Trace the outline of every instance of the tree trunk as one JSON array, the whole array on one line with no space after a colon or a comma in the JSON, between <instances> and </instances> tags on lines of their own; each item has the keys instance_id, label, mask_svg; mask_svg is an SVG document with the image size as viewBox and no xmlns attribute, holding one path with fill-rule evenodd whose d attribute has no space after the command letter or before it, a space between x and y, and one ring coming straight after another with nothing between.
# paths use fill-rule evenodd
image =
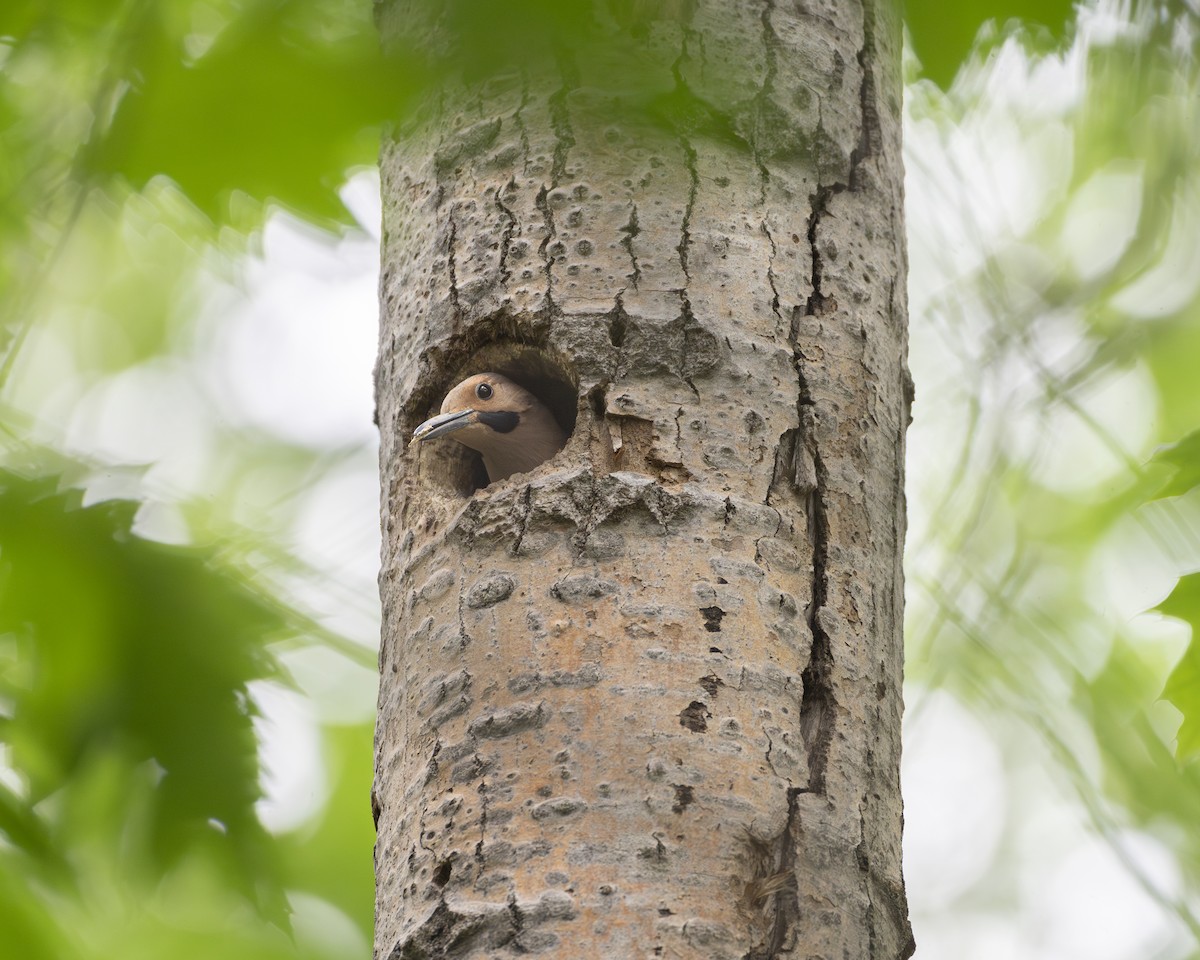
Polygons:
<instances>
[{"instance_id":1,"label":"tree trunk","mask_svg":"<svg viewBox=\"0 0 1200 960\"><path fill-rule=\"evenodd\" d=\"M900 731L902 660L903 431L908 418L898 23L887 2L701 0L671 22L614 2L599 14L599 31L632 38L639 88L619 90L628 65L613 67L599 45L562 52L547 70L532 60L520 74L451 86L382 155L384 235L379 399L384 540L381 589L384 611L376 753L377 957L746 958L904 958L913 952L901 875ZM486 486L474 454L449 439L408 447L408 436L463 376L487 370L508 374L542 397L571 434L565 450L532 472ZM412 7L391 4L380 17L386 37L414 29Z\"/></svg>"}]
</instances>

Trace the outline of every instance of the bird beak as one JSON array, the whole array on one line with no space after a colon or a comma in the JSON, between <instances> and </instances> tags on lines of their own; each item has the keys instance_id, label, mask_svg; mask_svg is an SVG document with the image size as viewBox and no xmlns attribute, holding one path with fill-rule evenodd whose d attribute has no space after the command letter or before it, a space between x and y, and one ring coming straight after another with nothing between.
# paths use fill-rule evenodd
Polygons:
<instances>
[{"instance_id":1,"label":"bird beak","mask_svg":"<svg viewBox=\"0 0 1200 960\"><path fill-rule=\"evenodd\" d=\"M461 411L442 414L429 419L417 427L410 441L410 445L423 440L431 439L446 435L476 423L475 412L472 408Z\"/></svg>"}]
</instances>

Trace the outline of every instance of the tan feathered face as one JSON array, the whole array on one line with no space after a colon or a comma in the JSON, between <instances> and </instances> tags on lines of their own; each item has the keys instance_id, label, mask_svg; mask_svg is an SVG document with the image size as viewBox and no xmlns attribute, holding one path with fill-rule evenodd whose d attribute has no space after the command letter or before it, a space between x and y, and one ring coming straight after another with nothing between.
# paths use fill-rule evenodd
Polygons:
<instances>
[{"instance_id":1,"label":"tan feathered face","mask_svg":"<svg viewBox=\"0 0 1200 960\"><path fill-rule=\"evenodd\" d=\"M502 375L495 373L482 373L467 378L452 389L442 403L441 414L422 423L414 432L411 443L447 436L481 452L491 481L531 469L557 452L566 440L563 432L548 410L534 395Z\"/></svg>"},{"instance_id":2,"label":"tan feathered face","mask_svg":"<svg viewBox=\"0 0 1200 960\"><path fill-rule=\"evenodd\" d=\"M493 373L483 373L472 376L460 383L447 394L441 406L441 414L426 421L414 431L412 443L454 433L454 439L474 448L471 438L487 438L491 434L501 435L512 432L520 423L521 414L539 402L527 391L501 375Z\"/></svg>"}]
</instances>

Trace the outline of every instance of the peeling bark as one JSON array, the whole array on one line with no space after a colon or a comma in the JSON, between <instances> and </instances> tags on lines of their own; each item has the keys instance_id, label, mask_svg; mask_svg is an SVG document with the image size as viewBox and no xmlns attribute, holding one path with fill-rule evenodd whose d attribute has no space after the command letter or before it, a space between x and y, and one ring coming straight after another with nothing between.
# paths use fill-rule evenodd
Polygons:
<instances>
[{"instance_id":1,"label":"peeling bark","mask_svg":"<svg viewBox=\"0 0 1200 960\"><path fill-rule=\"evenodd\" d=\"M385 231L378 375L384 544L380 582L384 616L373 807L378 828L376 957L751 958L904 958L913 951L900 868L899 736L902 668L903 431L908 418L899 119L899 29L890 4L697 0L685 21L653 21L638 48L673 105L670 124L614 108L606 65L569 52L511 78L442 91L438 107L385 146L382 162ZM483 488L470 453L452 444L408 446L406 439L464 373L520 371L573 431L564 451L536 470ZM410 28L395 2L381 8L384 36Z\"/></svg>"}]
</instances>

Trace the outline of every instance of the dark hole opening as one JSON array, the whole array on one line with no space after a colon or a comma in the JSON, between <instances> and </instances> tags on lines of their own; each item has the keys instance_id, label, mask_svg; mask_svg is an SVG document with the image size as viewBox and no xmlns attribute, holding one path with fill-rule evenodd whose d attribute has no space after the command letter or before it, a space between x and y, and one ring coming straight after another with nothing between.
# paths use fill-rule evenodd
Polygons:
<instances>
[{"instance_id":1,"label":"dark hole opening","mask_svg":"<svg viewBox=\"0 0 1200 960\"><path fill-rule=\"evenodd\" d=\"M577 386L566 366L540 348L512 343L494 343L479 349L466 362L449 372L432 408L422 414L422 418L437 415L443 397L456 385L471 375L488 372L501 374L533 394L548 407L569 441L576 425L577 413ZM422 460L421 473L462 496L467 496L490 484L480 453L448 438L439 438L418 444L418 452Z\"/></svg>"}]
</instances>

